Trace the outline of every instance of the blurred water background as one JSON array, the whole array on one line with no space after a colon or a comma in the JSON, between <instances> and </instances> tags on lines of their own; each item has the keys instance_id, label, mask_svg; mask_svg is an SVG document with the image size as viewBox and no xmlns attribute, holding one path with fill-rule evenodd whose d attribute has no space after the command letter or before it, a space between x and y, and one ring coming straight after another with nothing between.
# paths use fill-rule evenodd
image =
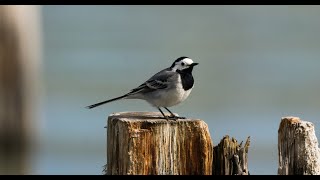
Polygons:
<instances>
[{"instance_id":1,"label":"blurred water background","mask_svg":"<svg viewBox=\"0 0 320 180\"><path fill-rule=\"evenodd\" d=\"M181 56L188 56L200 64L194 69L195 87L189 98L181 104L170 109L180 115L203 119L208 125L215 146L226 135L234 136L238 141L244 141L251 135L251 146L249 150L249 170L251 174L277 174L278 163L277 132L281 117L291 115L313 122L319 138L320 98L320 35L320 6L235 6L231 5L197 6L110 6L42 6L43 50L43 85L44 89L41 134L39 150L35 152L31 165L33 174L102 174L103 166L106 162L106 117L113 112L132 111L158 111L141 100L119 101L90 110L83 108L90 104L120 95L139 85L156 72L171 65L174 60Z\"/></svg>"}]
</instances>

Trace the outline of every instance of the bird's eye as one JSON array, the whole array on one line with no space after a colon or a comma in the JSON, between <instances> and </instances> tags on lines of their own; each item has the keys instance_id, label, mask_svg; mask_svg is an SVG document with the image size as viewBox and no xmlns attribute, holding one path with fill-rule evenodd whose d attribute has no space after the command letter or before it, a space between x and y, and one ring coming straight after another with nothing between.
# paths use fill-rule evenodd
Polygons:
<instances>
[{"instance_id":1,"label":"bird's eye","mask_svg":"<svg viewBox=\"0 0 320 180\"><path fill-rule=\"evenodd\" d=\"M183 62L181 62L181 65L184 66L186 64Z\"/></svg>"}]
</instances>

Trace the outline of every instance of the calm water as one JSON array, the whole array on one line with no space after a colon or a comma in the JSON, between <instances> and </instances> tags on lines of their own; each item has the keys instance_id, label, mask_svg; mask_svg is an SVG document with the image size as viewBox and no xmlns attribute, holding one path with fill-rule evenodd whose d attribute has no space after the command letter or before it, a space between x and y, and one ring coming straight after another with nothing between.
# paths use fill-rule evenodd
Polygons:
<instances>
[{"instance_id":1,"label":"calm water","mask_svg":"<svg viewBox=\"0 0 320 180\"><path fill-rule=\"evenodd\" d=\"M43 98L44 110L43 129L41 129L41 145L32 162L34 174L101 174L106 160L106 118L111 112L132 111L157 111L143 101L137 100L120 101L90 110L83 108L87 105L123 94L140 84L156 72L171 65L172 61L181 56L188 56L201 64L194 69L196 85L191 95L183 104L170 109L181 115L203 119L208 124L214 144L217 144L224 135L234 136L238 141L244 141L251 135L251 146L249 150L249 169L252 174L276 174L278 165L277 132L281 116L296 116L314 123L319 138L320 94L320 35L320 8L316 6L43 6L44 64L44 80L45 94Z\"/></svg>"}]
</instances>

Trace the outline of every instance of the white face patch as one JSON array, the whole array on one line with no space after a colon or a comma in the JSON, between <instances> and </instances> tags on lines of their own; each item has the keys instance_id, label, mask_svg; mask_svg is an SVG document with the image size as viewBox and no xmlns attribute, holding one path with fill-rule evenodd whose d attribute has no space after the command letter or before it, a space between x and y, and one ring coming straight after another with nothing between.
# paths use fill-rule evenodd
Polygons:
<instances>
[{"instance_id":1,"label":"white face patch","mask_svg":"<svg viewBox=\"0 0 320 180\"><path fill-rule=\"evenodd\" d=\"M193 62L193 60L189 58L186 58L181 61L181 62L185 63L187 65L191 65Z\"/></svg>"},{"instance_id":2,"label":"white face patch","mask_svg":"<svg viewBox=\"0 0 320 180\"><path fill-rule=\"evenodd\" d=\"M188 68L192 63L193 65L193 60L189 58L186 58L178 62L176 62L174 67L173 68L174 71L178 70L182 70Z\"/></svg>"}]
</instances>

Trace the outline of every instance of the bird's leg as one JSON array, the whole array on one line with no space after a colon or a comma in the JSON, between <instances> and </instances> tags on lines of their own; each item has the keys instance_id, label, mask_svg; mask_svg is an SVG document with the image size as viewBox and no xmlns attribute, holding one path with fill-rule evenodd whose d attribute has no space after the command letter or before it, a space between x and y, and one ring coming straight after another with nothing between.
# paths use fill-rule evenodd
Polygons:
<instances>
[{"instance_id":1,"label":"bird's leg","mask_svg":"<svg viewBox=\"0 0 320 180\"><path fill-rule=\"evenodd\" d=\"M187 119L184 117L182 117L174 115L167 107L163 107L172 115L168 118L171 118L175 120L180 119Z\"/></svg>"},{"instance_id":2,"label":"bird's leg","mask_svg":"<svg viewBox=\"0 0 320 180\"><path fill-rule=\"evenodd\" d=\"M158 108L158 109L167 121L168 120L170 119L166 116L165 115L159 107Z\"/></svg>"},{"instance_id":3,"label":"bird's leg","mask_svg":"<svg viewBox=\"0 0 320 180\"><path fill-rule=\"evenodd\" d=\"M164 107L171 115L170 118L172 118L176 117L168 108Z\"/></svg>"}]
</instances>

